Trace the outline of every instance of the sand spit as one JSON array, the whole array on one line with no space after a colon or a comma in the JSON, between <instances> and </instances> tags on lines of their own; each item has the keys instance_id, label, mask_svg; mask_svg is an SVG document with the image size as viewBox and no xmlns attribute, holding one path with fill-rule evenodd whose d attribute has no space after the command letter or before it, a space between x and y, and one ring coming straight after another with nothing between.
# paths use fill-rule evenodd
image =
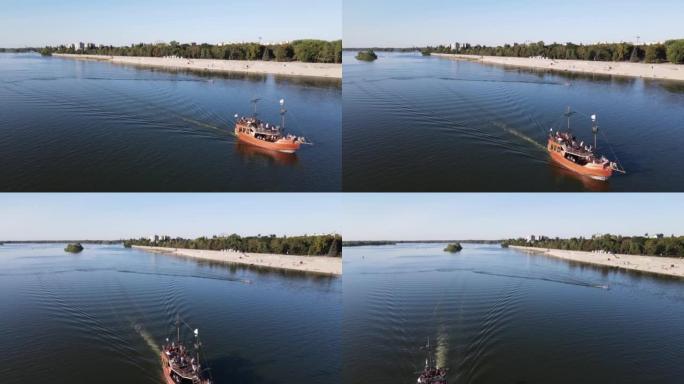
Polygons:
<instances>
[{"instance_id":1,"label":"sand spit","mask_svg":"<svg viewBox=\"0 0 684 384\"><path fill-rule=\"evenodd\" d=\"M510 248L541 254L562 259L591 264L618 268L643 272L684 278L684 258L628 255L575 251L571 251L552 249L515 246L510 246Z\"/></svg>"},{"instance_id":2,"label":"sand spit","mask_svg":"<svg viewBox=\"0 0 684 384\"><path fill-rule=\"evenodd\" d=\"M309 63L295 62L249 61L198 59L165 58L149 57L114 56L94 55L52 54L56 57L86 60L107 61L112 63L154 67L216 72L236 72L258 74L269 74L289 76L297 76L318 77L336 79L342 79L342 64Z\"/></svg>"},{"instance_id":3,"label":"sand spit","mask_svg":"<svg viewBox=\"0 0 684 384\"><path fill-rule=\"evenodd\" d=\"M447 54L432 53L433 56L457 60L464 60L490 64L530 68L556 71L621 76L684 81L684 65L670 64L650 64L640 63L570 60L559 60L539 58L527 58Z\"/></svg>"},{"instance_id":4,"label":"sand spit","mask_svg":"<svg viewBox=\"0 0 684 384\"><path fill-rule=\"evenodd\" d=\"M246 253L229 251L222 251L200 250L175 248L132 246L134 248L156 253L162 253L213 261L271 268L291 270L331 275L342 275L342 259L337 257L311 256L297 256L287 255Z\"/></svg>"}]
</instances>

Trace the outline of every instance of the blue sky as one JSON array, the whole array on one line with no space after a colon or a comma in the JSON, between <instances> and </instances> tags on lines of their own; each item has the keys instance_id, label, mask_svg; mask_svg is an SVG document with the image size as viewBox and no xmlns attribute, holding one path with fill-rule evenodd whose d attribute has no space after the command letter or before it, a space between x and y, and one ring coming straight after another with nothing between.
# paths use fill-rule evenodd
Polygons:
<instances>
[{"instance_id":1,"label":"blue sky","mask_svg":"<svg viewBox=\"0 0 684 384\"><path fill-rule=\"evenodd\" d=\"M136 237L155 233L191 237L235 232L244 235L264 234L293 235L309 233L341 233L347 240L494 239L542 234L553 236L575 236L609 232L630 235L649 233L684 234L684 194L367 194L229 194L0 194L0 240L113 239Z\"/></svg>"},{"instance_id":2,"label":"blue sky","mask_svg":"<svg viewBox=\"0 0 684 384\"><path fill-rule=\"evenodd\" d=\"M231 193L227 194L0 194L0 240L110 239L118 239L160 234L192 237L228 233L247 235L265 234L296 235L319 233L341 233L341 225L337 219L340 215L339 194L247 194Z\"/></svg>"},{"instance_id":3,"label":"blue sky","mask_svg":"<svg viewBox=\"0 0 684 384\"><path fill-rule=\"evenodd\" d=\"M342 0L183 0L58 0L2 0L0 7L0 47L14 47L55 45L80 41L116 45L125 45L133 43L177 40L183 42L258 41L260 36L265 41L279 41L303 38L317 38L329 40L342 38Z\"/></svg>"},{"instance_id":4,"label":"blue sky","mask_svg":"<svg viewBox=\"0 0 684 384\"><path fill-rule=\"evenodd\" d=\"M498 44L530 41L561 42L634 41L639 34L645 41L656 41L684 37L681 17L684 13L684 2L679 0L578 0L574 1L544 0L377 0L344 0L344 47L390 46L395 47L419 46L463 42L492 45Z\"/></svg>"},{"instance_id":5,"label":"blue sky","mask_svg":"<svg viewBox=\"0 0 684 384\"><path fill-rule=\"evenodd\" d=\"M417 240L468 239L497 239L541 234L552 236L589 236L596 233L612 233L628 235L640 235L647 233L684 234L684 194L571 194L549 193L545 194L406 194L344 195L343 236L345 240Z\"/></svg>"}]
</instances>

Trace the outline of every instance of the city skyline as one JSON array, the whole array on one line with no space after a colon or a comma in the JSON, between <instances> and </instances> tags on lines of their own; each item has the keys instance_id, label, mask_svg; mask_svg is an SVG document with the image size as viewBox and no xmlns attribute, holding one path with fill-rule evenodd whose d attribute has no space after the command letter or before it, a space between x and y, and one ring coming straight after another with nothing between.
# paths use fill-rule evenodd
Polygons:
<instances>
[{"instance_id":1,"label":"city skyline","mask_svg":"<svg viewBox=\"0 0 684 384\"><path fill-rule=\"evenodd\" d=\"M630 236L661 233L668 235L684 235L681 229L681 217L684 213L684 196L667 194L614 194L608 195L586 194L433 194L418 194L362 195L345 195L343 237L344 241L359 240L406 240L496 240L543 235L551 237L590 237L595 234L609 233Z\"/></svg>"},{"instance_id":2,"label":"city skyline","mask_svg":"<svg viewBox=\"0 0 684 384\"><path fill-rule=\"evenodd\" d=\"M226 3L214 0L201 0L190 3L181 0L136 2L131 0L118 1L114 4L104 1L69 0L57 3L45 0L29 0L25 1L9 0L3 7L3 11L0 15L0 47L9 48L56 46L81 42L106 45L123 46L140 43L169 42L174 40L183 43L206 43L215 44L234 41L265 42L276 42L309 39L337 40L342 38L342 9L341 0L321 2L313 0L294 0L286 3L275 0L261 0ZM191 4L192 12L187 11Z\"/></svg>"},{"instance_id":3,"label":"city skyline","mask_svg":"<svg viewBox=\"0 0 684 384\"><path fill-rule=\"evenodd\" d=\"M654 42L683 37L673 34L673 26L678 24L678 17L684 10L684 3L668 0L642 2L633 0L621 1L613 0L598 2L583 0L567 3L532 0L517 2L461 0L456 2L447 2L440 0L427 0L422 2L381 0L370 3L359 0L345 0L343 4L344 30L344 43L346 48L375 47L407 47L449 44L454 42L487 45L499 45L543 41L547 43L564 43L569 42L587 44L602 42L636 42L638 35L641 42Z\"/></svg>"},{"instance_id":4,"label":"city skyline","mask_svg":"<svg viewBox=\"0 0 684 384\"><path fill-rule=\"evenodd\" d=\"M0 241L77 240L114 240L145 237L155 234L189 238L237 233L242 236L269 235L287 236L342 233L337 220L331 219L340 215L339 195L330 194L315 195L278 193L260 194L200 194L116 194L5 194L0 197Z\"/></svg>"}]
</instances>

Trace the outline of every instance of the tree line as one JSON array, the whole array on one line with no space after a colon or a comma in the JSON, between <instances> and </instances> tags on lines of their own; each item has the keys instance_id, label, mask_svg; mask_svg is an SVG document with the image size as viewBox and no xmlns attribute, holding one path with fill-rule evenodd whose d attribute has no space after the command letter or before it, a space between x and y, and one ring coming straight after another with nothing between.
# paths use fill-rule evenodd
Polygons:
<instances>
[{"instance_id":1,"label":"tree line","mask_svg":"<svg viewBox=\"0 0 684 384\"><path fill-rule=\"evenodd\" d=\"M591 238L575 237L567 239L541 237L543 238L534 240L521 238L508 240L502 243L502 246L506 247L510 245L578 251L602 251L621 254L678 257L684 257L684 236L665 236L661 234L653 236L625 236L606 234L607 235L595 236Z\"/></svg>"},{"instance_id":2,"label":"tree line","mask_svg":"<svg viewBox=\"0 0 684 384\"><path fill-rule=\"evenodd\" d=\"M259 43L243 43L219 45L203 44L183 44L173 41L169 43L147 44L142 43L135 45L119 47L89 44L82 50L62 45L58 47L46 47L41 50L42 55L50 55L54 53L71 54L81 54L115 56L158 57L174 56L191 59L255 60L260 61L272 61L283 62L296 61L312 63L342 63L342 41L309 40L297 40L290 43L274 45L263 45Z\"/></svg>"},{"instance_id":3,"label":"tree line","mask_svg":"<svg viewBox=\"0 0 684 384\"><path fill-rule=\"evenodd\" d=\"M615 43L604 43L584 45L569 42L564 44L555 43L551 44L546 44L542 41L524 44L506 44L502 46L491 46L464 44L457 43L454 47L444 45L433 47L427 47L422 51L427 54L432 53L465 54L470 55L519 57L543 57L553 59L582 60L591 61L605 61L659 63L667 62L677 64L684 64L684 39L677 39L655 44L637 45L625 42Z\"/></svg>"},{"instance_id":4,"label":"tree line","mask_svg":"<svg viewBox=\"0 0 684 384\"><path fill-rule=\"evenodd\" d=\"M499 240L476 240L471 239L471 240L406 240L399 241L373 240L357 240L343 241L343 246L346 247L371 246L394 245L400 244L441 243L451 243L482 244L499 244L503 241Z\"/></svg>"},{"instance_id":5,"label":"tree line","mask_svg":"<svg viewBox=\"0 0 684 384\"><path fill-rule=\"evenodd\" d=\"M27 47L23 48L0 48L0 53L18 53L37 52L41 50L38 48Z\"/></svg>"},{"instance_id":6,"label":"tree line","mask_svg":"<svg viewBox=\"0 0 684 384\"><path fill-rule=\"evenodd\" d=\"M146 246L176 248L208 250L234 250L239 252L319 256L341 257L342 249L342 237L336 234L287 237L279 237L275 235L243 237L236 234L228 236L202 237L194 239L163 237L157 240L146 238L124 240L124 247L139 246Z\"/></svg>"},{"instance_id":7,"label":"tree line","mask_svg":"<svg viewBox=\"0 0 684 384\"><path fill-rule=\"evenodd\" d=\"M422 49L420 48L415 47L409 48L402 48L382 47L374 47L370 48L344 48L344 51L364 51L371 50L381 52L414 52L419 51Z\"/></svg>"}]
</instances>

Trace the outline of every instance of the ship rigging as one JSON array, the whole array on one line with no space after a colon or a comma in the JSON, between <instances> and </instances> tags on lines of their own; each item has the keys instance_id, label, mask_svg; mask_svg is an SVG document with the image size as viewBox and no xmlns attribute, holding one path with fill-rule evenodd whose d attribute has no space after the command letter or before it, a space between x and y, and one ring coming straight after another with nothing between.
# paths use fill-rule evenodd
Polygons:
<instances>
[{"instance_id":1,"label":"ship rigging","mask_svg":"<svg viewBox=\"0 0 684 384\"><path fill-rule=\"evenodd\" d=\"M251 101L253 105L254 112L251 117L241 117L235 113L235 125L234 132L239 141L268 150L273 151L292 154L299 150L302 144L309 144L305 138L285 133L285 116L287 112L284 99L280 99L280 107L281 125L276 125L258 119L257 104L262 99L256 98Z\"/></svg>"},{"instance_id":2,"label":"ship rigging","mask_svg":"<svg viewBox=\"0 0 684 384\"><path fill-rule=\"evenodd\" d=\"M425 366L422 372L419 372L419 376L417 380L417 384L447 384L447 369L438 367L436 360L431 347L429 338L428 338L426 347L425 345L426 355Z\"/></svg>"},{"instance_id":3,"label":"ship rigging","mask_svg":"<svg viewBox=\"0 0 684 384\"><path fill-rule=\"evenodd\" d=\"M160 354L164 381L167 384L212 384L213 382L209 368L202 364L201 351L202 344L199 337L199 329L192 329L186 322L181 322L180 317L176 318L176 340L170 341L166 337L166 342L163 346ZM181 323L193 332L194 340L191 350L181 338Z\"/></svg>"},{"instance_id":4,"label":"ship rigging","mask_svg":"<svg viewBox=\"0 0 684 384\"><path fill-rule=\"evenodd\" d=\"M599 132L599 126L596 114L589 116L592 122L593 146L584 142L579 139L572 133L570 125L570 118L579 112L572 111L569 106L563 115L567 120L567 130L565 131L550 129L548 138L547 149L552 159L560 165L578 174L598 180L606 180L610 178L614 172L621 173L626 173L613 151L615 161L610 161L603 155L597 154L598 144L597 136Z\"/></svg>"}]
</instances>

